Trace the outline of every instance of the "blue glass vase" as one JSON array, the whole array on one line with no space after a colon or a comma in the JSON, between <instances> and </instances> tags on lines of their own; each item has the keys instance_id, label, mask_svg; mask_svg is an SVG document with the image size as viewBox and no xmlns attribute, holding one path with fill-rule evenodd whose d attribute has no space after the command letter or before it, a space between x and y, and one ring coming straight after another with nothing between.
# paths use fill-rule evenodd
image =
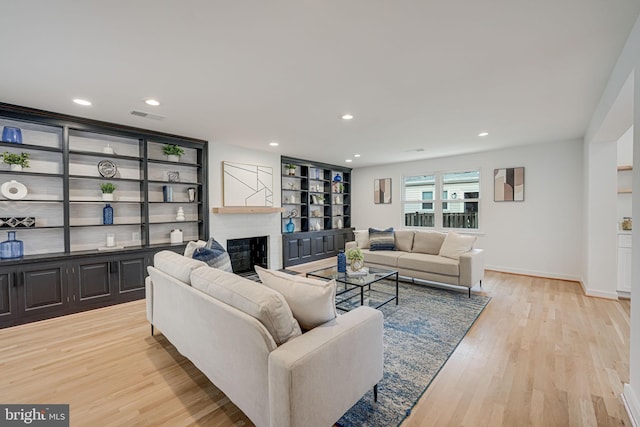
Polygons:
<instances>
[{"instance_id":1,"label":"blue glass vase","mask_svg":"<svg viewBox=\"0 0 640 427\"><path fill-rule=\"evenodd\" d=\"M340 182L342 181L342 177L338 174L336 174L333 179L334 182Z\"/></svg>"},{"instance_id":2,"label":"blue glass vase","mask_svg":"<svg viewBox=\"0 0 640 427\"><path fill-rule=\"evenodd\" d=\"M8 231L8 240L0 243L0 258L4 259L9 258L19 258L23 256L23 242L15 239L16 233L15 231Z\"/></svg>"},{"instance_id":3,"label":"blue glass vase","mask_svg":"<svg viewBox=\"0 0 640 427\"><path fill-rule=\"evenodd\" d=\"M344 251L340 250L337 256L337 269L339 273L346 273L346 269L347 261Z\"/></svg>"},{"instance_id":4,"label":"blue glass vase","mask_svg":"<svg viewBox=\"0 0 640 427\"><path fill-rule=\"evenodd\" d=\"M22 137L21 129L14 127L4 126L2 134L2 141L7 142L20 144L23 142Z\"/></svg>"},{"instance_id":5,"label":"blue glass vase","mask_svg":"<svg viewBox=\"0 0 640 427\"><path fill-rule=\"evenodd\" d=\"M103 224L106 225L112 225L113 223L113 208L109 205L111 204L106 204L106 205L103 209Z\"/></svg>"},{"instance_id":6,"label":"blue glass vase","mask_svg":"<svg viewBox=\"0 0 640 427\"><path fill-rule=\"evenodd\" d=\"M291 218L289 218L289 222L287 223L285 227L287 233L291 233L294 232L295 228L295 224L293 222Z\"/></svg>"}]
</instances>

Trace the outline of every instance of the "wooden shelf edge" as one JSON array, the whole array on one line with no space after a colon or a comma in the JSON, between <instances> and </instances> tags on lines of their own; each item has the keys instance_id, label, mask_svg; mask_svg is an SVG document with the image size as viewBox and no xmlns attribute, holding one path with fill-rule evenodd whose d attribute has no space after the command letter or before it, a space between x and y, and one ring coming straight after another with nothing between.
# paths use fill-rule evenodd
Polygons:
<instances>
[{"instance_id":1,"label":"wooden shelf edge","mask_svg":"<svg viewBox=\"0 0 640 427\"><path fill-rule=\"evenodd\" d=\"M632 189L619 189L618 192L618 194L628 194L632 193Z\"/></svg>"},{"instance_id":2,"label":"wooden shelf edge","mask_svg":"<svg viewBox=\"0 0 640 427\"><path fill-rule=\"evenodd\" d=\"M617 169L619 171L629 171L633 170L633 166L631 165L620 165L622 166L618 166Z\"/></svg>"},{"instance_id":3,"label":"wooden shelf edge","mask_svg":"<svg viewBox=\"0 0 640 427\"><path fill-rule=\"evenodd\" d=\"M277 207L271 207L249 206L239 206L237 207L216 207L212 208L212 213L225 214L257 214L276 213L280 213L285 212L285 208Z\"/></svg>"}]
</instances>

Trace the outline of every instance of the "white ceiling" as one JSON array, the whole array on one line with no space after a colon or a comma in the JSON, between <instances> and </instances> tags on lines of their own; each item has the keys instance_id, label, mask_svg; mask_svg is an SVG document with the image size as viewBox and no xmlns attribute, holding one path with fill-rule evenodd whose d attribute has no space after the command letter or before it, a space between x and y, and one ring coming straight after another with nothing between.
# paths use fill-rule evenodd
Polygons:
<instances>
[{"instance_id":1,"label":"white ceiling","mask_svg":"<svg viewBox=\"0 0 640 427\"><path fill-rule=\"evenodd\" d=\"M439 0L307 0L287 1L243 0L228 1L88 0L0 0L0 58L0 101L162 131L337 164L357 153L363 155L349 165L354 167L463 153L531 143L558 142L582 137L617 58L640 11L639 0ZM131 116L131 110L140 110L167 117L162 122ZM93 101L92 107L81 107L70 102L78 96ZM162 101L161 107L148 107L142 100L152 97ZM356 116L348 123L339 118L346 111ZM279 141L279 148L268 147L270 140ZM490 136L478 138L480 131L488 131Z\"/></svg>"}]
</instances>

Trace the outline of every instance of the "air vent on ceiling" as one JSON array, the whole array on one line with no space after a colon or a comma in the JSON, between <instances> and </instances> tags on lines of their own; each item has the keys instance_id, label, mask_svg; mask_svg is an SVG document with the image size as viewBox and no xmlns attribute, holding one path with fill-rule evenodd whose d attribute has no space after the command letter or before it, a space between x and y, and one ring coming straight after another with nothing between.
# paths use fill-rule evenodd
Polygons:
<instances>
[{"instance_id":1,"label":"air vent on ceiling","mask_svg":"<svg viewBox=\"0 0 640 427\"><path fill-rule=\"evenodd\" d=\"M421 152L425 151L424 148L415 148L413 149L405 150L405 152Z\"/></svg>"},{"instance_id":2,"label":"air vent on ceiling","mask_svg":"<svg viewBox=\"0 0 640 427\"><path fill-rule=\"evenodd\" d=\"M134 110L129 113L132 115L144 118L155 120L162 120L166 118L163 116L158 115L146 112L135 110Z\"/></svg>"}]
</instances>

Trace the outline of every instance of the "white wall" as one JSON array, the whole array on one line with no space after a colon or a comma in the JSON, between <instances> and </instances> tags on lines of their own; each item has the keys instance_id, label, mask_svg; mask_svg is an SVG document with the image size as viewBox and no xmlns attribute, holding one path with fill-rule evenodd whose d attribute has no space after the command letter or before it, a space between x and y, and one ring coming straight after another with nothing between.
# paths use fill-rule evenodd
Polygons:
<instances>
[{"instance_id":1,"label":"white wall","mask_svg":"<svg viewBox=\"0 0 640 427\"><path fill-rule=\"evenodd\" d=\"M633 126L631 126L617 142L617 166L624 166L633 165ZM632 217L632 194L626 193L618 194L617 213L618 220L621 221L623 217ZM618 189L627 189L632 188L632 171L618 171Z\"/></svg>"},{"instance_id":2,"label":"white wall","mask_svg":"<svg viewBox=\"0 0 640 427\"><path fill-rule=\"evenodd\" d=\"M403 228L402 197L401 189L403 176L439 171L481 170L480 233L476 246L486 250L486 267L496 270L576 280L580 280L582 236L582 205L581 200L583 192L582 141L571 141L559 143L541 144L475 154L355 169L352 175L353 226L357 229L373 226ZM525 202L493 202L493 173L495 168L525 166ZM373 183L375 178L392 178L392 205L377 205L373 203Z\"/></svg>"},{"instance_id":3,"label":"white wall","mask_svg":"<svg viewBox=\"0 0 640 427\"><path fill-rule=\"evenodd\" d=\"M261 214L216 214L210 213L210 235L220 242L225 248L227 239L243 238L258 236L268 236L269 252L269 268L281 269L282 263L281 213ZM209 146L209 202L210 208L223 206L222 161L236 162L273 167L273 173L273 196L274 206L281 207L281 179L280 154L257 151L210 141Z\"/></svg>"}]
</instances>

